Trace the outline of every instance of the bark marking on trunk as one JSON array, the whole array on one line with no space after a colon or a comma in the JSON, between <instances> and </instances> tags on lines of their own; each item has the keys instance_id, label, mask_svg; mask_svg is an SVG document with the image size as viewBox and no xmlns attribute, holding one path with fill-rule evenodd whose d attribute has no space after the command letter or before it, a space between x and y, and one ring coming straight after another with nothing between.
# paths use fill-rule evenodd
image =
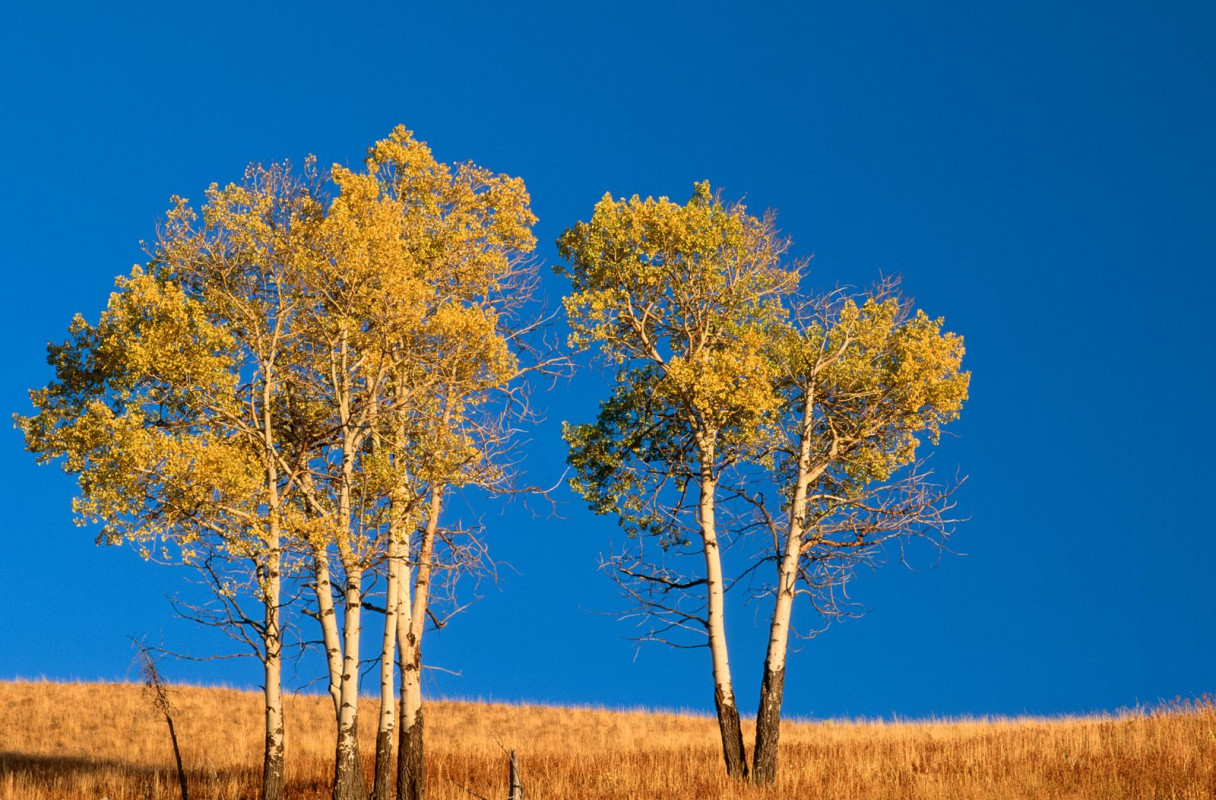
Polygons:
<instances>
[{"instance_id":1,"label":"bark marking on trunk","mask_svg":"<svg viewBox=\"0 0 1216 800\"><path fill-rule=\"evenodd\" d=\"M336 720L341 711L342 698L341 693L342 653L337 620L334 606L331 580L328 561L329 556L323 547L316 547L313 553L313 561L315 581L315 594L318 602L319 622L321 627L328 671L328 690L332 700Z\"/></svg>"},{"instance_id":2,"label":"bark marking on trunk","mask_svg":"<svg viewBox=\"0 0 1216 800\"><path fill-rule=\"evenodd\" d=\"M375 800L392 800L392 741L396 720L395 712L396 704L393 682L396 651L395 645L401 612L400 589L400 575L401 545L397 540L400 533L395 511L390 527L388 549L388 568L384 633L382 641L380 681L381 704L377 732L373 794Z\"/></svg>"},{"instance_id":3,"label":"bark marking on trunk","mask_svg":"<svg viewBox=\"0 0 1216 800\"><path fill-rule=\"evenodd\" d=\"M423 713L420 707L415 713L412 722L403 721L400 727L397 762L397 800L426 800L426 775L423 736Z\"/></svg>"},{"instance_id":4,"label":"bark marking on trunk","mask_svg":"<svg viewBox=\"0 0 1216 800\"><path fill-rule=\"evenodd\" d=\"M374 800L392 800L393 794L393 788L392 769L393 765L392 752L392 731L380 729L377 733L375 751L375 766L372 796Z\"/></svg>"},{"instance_id":5,"label":"bark marking on trunk","mask_svg":"<svg viewBox=\"0 0 1216 800\"><path fill-rule=\"evenodd\" d=\"M752 781L758 785L770 785L775 782L777 776L781 710L785 672L783 667L773 671L766 670L761 687L761 698L757 717L756 744L753 758Z\"/></svg>"},{"instance_id":6,"label":"bark marking on trunk","mask_svg":"<svg viewBox=\"0 0 1216 800\"><path fill-rule=\"evenodd\" d=\"M360 750L357 725L339 729L335 760L335 770L332 800L367 800L367 791L366 782L359 756Z\"/></svg>"},{"instance_id":7,"label":"bark marking on trunk","mask_svg":"<svg viewBox=\"0 0 1216 800\"><path fill-rule=\"evenodd\" d=\"M748 770L739 715L733 697L729 692L729 687L717 686L715 690L715 702L724 754L728 776L741 780L747 780Z\"/></svg>"}]
</instances>

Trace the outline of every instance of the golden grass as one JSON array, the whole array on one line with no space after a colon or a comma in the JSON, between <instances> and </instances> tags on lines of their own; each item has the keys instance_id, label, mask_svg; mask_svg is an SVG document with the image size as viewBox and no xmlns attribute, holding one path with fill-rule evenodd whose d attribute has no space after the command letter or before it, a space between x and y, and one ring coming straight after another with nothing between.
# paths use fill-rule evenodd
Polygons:
<instances>
[{"instance_id":1,"label":"golden grass","mask_svg":"<svg viewBox=\"0 0 1216 800\"><path fill-rule=\"evenodd\" d=\"M773 789L761 791L729 781L723 775L713 719L686 715L439 701L430 705L426 717L430 795L437 800L469 800L474 794L497 800L507 794L506 760L500 746L518 749L529 800L581 800L595 798L760 798L939 799L1033 798L1207 800L1216 797L1216 707L1210 701L1117 718L1027 719L909 723L804 723L783 725L781 777ZM0 800L179 800L167 731L138 685L0 682ZM192 799L231 800L257 797L262 740L259 694L241 691L178 686L171 690ZM288 797L304 800L327 798L331 771L332 719L327 697L293 696L288 698ZM361 710L365 750L372 743L376 701L368 699Z\"/></svg>"}]
</instances>

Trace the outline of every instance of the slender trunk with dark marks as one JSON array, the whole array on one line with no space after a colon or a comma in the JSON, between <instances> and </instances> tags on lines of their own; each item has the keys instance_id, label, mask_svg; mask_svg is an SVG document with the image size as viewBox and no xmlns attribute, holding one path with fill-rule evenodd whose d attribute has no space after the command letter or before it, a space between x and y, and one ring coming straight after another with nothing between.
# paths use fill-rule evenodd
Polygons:
<instances>
[{"instance_id":1,"label":"slender trunk with dark marks","mask_svg":"<svg viewBox=\"0 0 1216 800\"><path fill-rule=\"evenodd\" d=\"M269 582L272 587L265 600L266 631L265 636L264 688L265 742L261 799L266 800L285 800L285 730L281 686L281 631L279 615L279 556L276 548L270 559L269 568Z\"/></svg>"},{"instance_id":2,"label":"slender trunk with dark marks","mask_svg":"<svg viewBox=\"0 0 1216 800\"><path fill-rule=\"evenodd\" d=\"M318 617L322 631L329 675L329 691L335 715L337 735L332 800L367 800L366 783L359 758L359 742L357 732L358 664L351 652L357 653L360 574L349 575L345 594L347 610L344 629L340 630L333 598L328 554L323 547L313 551L314 587L319 609Z\"/></svg>"},{"instance_id":3,"label":"slender trunk with dark marks","mask_svg":"<svg viewBox=\"0 0 1216 800\"><path fill-rule=\"evenodd\" d=\"M728 776L745 781L748 776L748 770L740 720L736 704L729 688L720 685L715 688L715 702L724 756Z\"/></svg>"},{"instance_id":4,"label":"slender trunk with dark marks","mask_svg":"<svg viewBox=\"0 0 1216 800\"><path fill-rule=\"evenodd\" d=\"M261 799L266 800L282 800L285 796L285 757L283 743L283 730L281 726L277 731L267 732L266 737Z\"/></svg>"},{"instance_id":5,"label":"slender trunk with dark marks","mask_svg":"<svg viewBox=\"0 0 1216 800\"><path fill-rule=\"evenodd\" d=\"M402 638L400 672L401 715L400 719L397 761L397 800L424 800L426 793L426 779L423 731L423 712L420 679L420 646L411 631Z\"/></svg>"},{"instance_id":6,"label":"slender trunk with dark marks","mask_svg":"<svg viewBox=\"0 0 1216 800\"><path fill-rule=\"evenodd\" d=\"M399 613L396 586L399 580L395 563L395 548L390 544L390 564L388 580L389 591L386 606L385 639L382 644L381 695L381 708L377 724L373 789L373 800L393 800L393 736L396 725L396 702L393 691L393 670L396 657L396 629L399 622L397 618Z\"/></svg>"},{"instance_id":7,"label":"slender trunk with dark marks","mask_svg":"<svg viewBox=\"0 0 1216 800\"><path fill-rule=\"evenodd\" d=\"M425 630L435 536L442 507L442 487L432 486L430 494L426 523L419 540L418 566L413 586L413 597L408 599L408 625L398 625L398 648L400 653L401 693L401 710L399 726L397 791L399 800L424 800L426 787L425 755L423 737L423 701L421 689L421 640ZM408 593L403 589L400 595L403 603L407 601ZM403 583L405 570L401 570Z\"/></svg>"},{"instance_id":8,"label":"slender trunk with dark marks","mask_svg":"<svg viewBox=\"0 0 1216 800\"><path fill-rule=\"evenodd\" d=\"M265 449L265 475L269 514L267 530L267 548L261 576L264 625L262 633L264 650L264 703L265 743L261 800L285 800L285 730L281 686L282 643L281 574L282 564L279 480L275 448L274 421L271 409L274 383L272 366L267 364L262 391L262 430Z\"/></svg>"},{"instance_id":9,"label":"slender trunk with dark marks","mask_svg":"<svg viewBox=\"0 0 1216 800\"><path fill-rule=\"evenodd\" d=\"M350 367L351 349L348 330L342 329L339 350L341 364L335 384L342 435L341 452L341 477L338 487L337 523L334 529L334 537L345 574L342 629L341 668L339 679L338 735L335 762L335 775L332 800L367 800L367 786L361 762L358 729L358 707L363 565L352 533L359 528L353 515L352 492L356 456L361 445L356 422L352 417L352 401L355 389Z\"/></svg>"},{"instance_id":10,"label":"slender trunk with dark marks","mask_svg":"<svg viewBox=\"0 0 1216 800\"><path fill-rule=\"evenodd\" d=\"M361 762L358 732L358 699L360 618L362 589L362 571L352 566L347 568L347 582L345 594L345 612L343 624L343 655L340 693L341 701L338 718L338 737L333 800L367 800L367 786Z\"/></svg>"},{"instance_id":11,"label":"slender trunk with dark marks","mask_svg":"<svg viewBox=\"0 0 1216 800\"><path fill-rule=\"evenodd\" d=\"M711 654L716 706L726 768L729 776L743 780L747 779L748 771L739 716L733 692L724 619L724 597L725 585L715 521L715 504L716 481L714 473L715 454L713 441L703 439L700 445L700 469L698 519L706 568L708 644Z\"/></svg>"},{"instance_id":12,"label":"slender trunk with dark marks","mask_svg":"<svg viewBox=\"0 0 1216 800\"><path fill-rule=\"evenodd\" d=\"M402 621L401 584L401 571L404 567L403 552L408 552L408 544L402 542L405 521L402 509L403 501L398 497L391 502L387 552L388 565L386 583L385 621L381 646L380 684L381 704L377 728L373 790L373 800L392 800L393 788L393 735L397 722L393 680L396 657L397 630Z\"/></svg>"},{"instance_id":13,"label":"slender trunk with dark marks","mask_svg":"<svg viewBox=\"0 0 1216 800\"><path fill-rule=\"evenodd\" d=\"M759 786L770 785L776 781L778 766L780 719L791 618L806 525L807 499L811 484L822 477L828 462L812 465L812 449L814 394L808 390L803 399L803 412L800 430L799 458L783 551L778 569L778 577L761 689L761 697L757 715L752 781ZM835 457L836 449L834 444L828 455L828 460Z\"/></svg>"}]
</instances>

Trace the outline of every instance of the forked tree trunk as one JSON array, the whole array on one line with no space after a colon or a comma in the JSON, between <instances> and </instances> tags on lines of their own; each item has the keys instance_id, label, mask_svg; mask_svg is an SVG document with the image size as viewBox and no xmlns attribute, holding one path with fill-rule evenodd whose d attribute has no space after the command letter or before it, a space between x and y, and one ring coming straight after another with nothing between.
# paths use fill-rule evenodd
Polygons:
<instances>
[{"instance_id":1,"label":"forked tree trunk","mask_svg":"<svg viewBox=\"0 0 1216 800\"><path fill-rule=\"evenodd\" d=\"M421 643L426 621L435 536L442 503L442 487L432 487L426 524L419 542L418 566L413 588L413 595L411 599L404 588L401 593L403 603L408 601L408 626L398 626L398 644L400 652L401 698L397 768L397 800L424 800L426 792L426 776L423 734L423 701L421 689ZM401 570L404 583L406 570Z\"/></svg>"},{"instance_id":2,"label":"forked tree trunk","mask_svg":"<svg viewBox=\"0 0 1216 800\"><path fill-rule=\"evenodd\" d=\"M713 444L701 446L700 489L698 518L706 567L708 633L715 691L715 703L727 773L733 778L747 779L748 771L738 710L733 692L724 622L724 583L719 542L717 538L714 514L715 477L713 473L714 455Z\"/></svg>"}]
</instances>

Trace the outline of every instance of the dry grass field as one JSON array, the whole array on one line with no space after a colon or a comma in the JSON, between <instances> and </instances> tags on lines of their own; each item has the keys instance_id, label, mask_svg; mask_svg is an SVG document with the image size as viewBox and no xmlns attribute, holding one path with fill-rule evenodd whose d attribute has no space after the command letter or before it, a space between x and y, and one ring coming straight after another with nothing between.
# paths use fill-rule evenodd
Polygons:
<instances>
[{"instance_id":1,"label":"dry grass field","mask_svg":"<svg viewBox=\"0 0 1216 800\"><path fill-rule=\"evenodd\" d=\"M529 800L589 800L593 798L819 798L878 799L1056 798L1209 800L1216 797L1216 706L1208 702L1117 718L1031 719L858 724L835 722L792 724L783 727L781 779L774 789L761 791L732 783L723 777L713 719L673 714L444 702L430 705L427 720L431 796L437 800L502 799L508 791L504 747L518 749ZM179 800L167 731L139 685L0 682L0 800ZM173 686L181 743L193 799L220 800L257 797L261 744L258 694L231 690ZM290 798L310 800L328 797L332 721L325 697L297 696L288 699L288 786ZM362 718L371 724L377 703L368 699ZM365 728L364 743L373 742L371 727Z\"/></svg>"}]
</instances>

